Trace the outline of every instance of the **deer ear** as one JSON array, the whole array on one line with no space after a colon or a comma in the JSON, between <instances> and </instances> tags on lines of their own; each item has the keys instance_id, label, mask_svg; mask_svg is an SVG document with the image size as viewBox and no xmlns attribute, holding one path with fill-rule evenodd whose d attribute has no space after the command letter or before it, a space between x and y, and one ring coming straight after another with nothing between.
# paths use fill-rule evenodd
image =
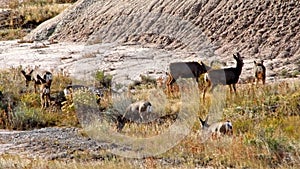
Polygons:
<instances>
[{"instance_id":1,"label":"deer ear","mask_svg":"<svg viewBox=\"0 0 300 169\"><path fill-rule=\"evenodd\" d=\"M205 121L207 124L208 120L208 116L207 114Z\"/></svg>"},{"instance_id":2,"label":"deer ear","mask_svg":"<svg viewBox=\"0 0 300 169\"><path fill-rule=\"evenodd\" d=\"M234 59L238 60L237 59L237 57L234 53L233 55Z\"/></svg>"},{"instance_id":3,"label":"deer ear","mask_svg":"<svg viewBox=\"0 0 300 169\"><path fill-rule=\"evenodd\" d=\"M199 116L199 119L202 125L203 125L205 121L203 121Z\"/></svg>"},{"instance_id":4,"label":"deer ear","mask_svg":"<svg viewBox=\"0 0 300 169\"><path fill-rule=\"evenodd\" d=\"M255 60L254 62L255 66L257 64Z\"/></svg>"},{"instance_id":5,"label":"deer ear","mask_svg":"<svg viewBox=\"0 0 300 169\"><path fill-rule=\"evenodd\" d=\"M26 75L26 74L24 70L21 70L21 72L25 77Z\"/></svg>"}]
</instances>

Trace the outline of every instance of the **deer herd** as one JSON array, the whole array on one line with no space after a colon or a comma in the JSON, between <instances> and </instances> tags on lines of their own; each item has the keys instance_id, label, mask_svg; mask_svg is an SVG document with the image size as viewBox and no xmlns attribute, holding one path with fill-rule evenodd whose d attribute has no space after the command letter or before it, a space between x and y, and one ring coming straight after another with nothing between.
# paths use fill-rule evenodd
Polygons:
<instances>
[{"instance_id":1,"label":"deer herd","mask_svg":"<svg viewBox=\"0 0 300 169\"><path fill-rule=\"evenodd\" d=\"M174 62L169 64L169 72L166 73L166 78L159 77L156 82L158 88L162 88L166 87L166 93L169 95L179 90L178 84L176 86L176 81L180 78L194 78L200 87L199 78L202 74L204 78L203 97L202 97L205 102L205 96L208 91L212 92L217 85L227 85L230 87L230 91L232 94L232 89L236 94L236 85L238 81L241 74L243 65L244 65L243 60L239 53L237 53L232 55L236 62L236 66L234 67L219 69L214 69L210 66L206 65L202 62ZM34 92L37 92L37 88L39 85L39 91L41 103L41 108L46 108L50 105L50 101L51 85L53 78L51 71L42 71L38 69L31 70L22 70L21 72L25 79L25 83L28 88L29 83L33 81L34 88ZM212 137L218 137L222 135L232 135L233 131L233 127L231 121L217 122L208 125L208 115L205 120L199 119L202 126L202 131L204 131L211 134ZM143 118L142 113L151 113L152 104L148 101L144 100L145 101L138 101L133 103L128 106L120 120L124 121L128 113L135 113L139 115L142 120ZM256 80L257 85L261 80L263 84L265 84L266 76L266 69L262 61L258 62L254 61L254 76ZM65 95L69 94L71 88L76 88L76 86L67 86L64 91Z\"/></svg>"}]
</instances>

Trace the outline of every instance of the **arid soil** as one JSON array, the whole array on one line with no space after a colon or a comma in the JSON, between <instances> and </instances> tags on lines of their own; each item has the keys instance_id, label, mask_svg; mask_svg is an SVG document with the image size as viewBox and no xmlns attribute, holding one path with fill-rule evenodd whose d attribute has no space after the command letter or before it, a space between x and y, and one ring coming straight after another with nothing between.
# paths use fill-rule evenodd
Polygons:
<instances>
[{"instance_id":1,"label":"arid soil","mask_svg":"<svg viewBox=\"0 0 300 169\"><path fill-rule=\"evenodd\" d=\"M82 154L89 155L91 159L94 155L96 160L97 156L97 152L104 149L105 150L118 146L111 143L99 143L95 141L81 135L79 129L75 128L44 128L30 131L0 131L0 155L5 153L19 155L22 157L39 158L45 159L52 160L56 159L69 160L74 158L75 154Z\"/></svg>"}]
</instances>

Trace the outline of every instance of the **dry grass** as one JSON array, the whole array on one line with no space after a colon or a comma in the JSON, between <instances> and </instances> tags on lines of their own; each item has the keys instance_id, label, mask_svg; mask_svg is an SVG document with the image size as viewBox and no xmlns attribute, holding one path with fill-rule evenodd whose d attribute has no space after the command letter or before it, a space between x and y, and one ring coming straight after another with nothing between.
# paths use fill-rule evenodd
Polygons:
<instances>
[{"instance_id":1,"label":"dry grass","mask_svg":"<svg viewBox=\"0 0 300 169\"><path fill-rule=\"evenodd\" d=\"M299 168L300 154L300 135L299 131L300 121L300 101L299 82L280 82L257 87L250 85L238 85L238 95L231 95L227 87L218 87L215 94L209 94L205 103L201 99L202 92L194 89L195 83L180 83L181 98L168 96L160 89L152 87L138 87L136 94L131 95L132 99L149 99L153 105L155 113L162 116L180 112L184 119L188 119L191 112L197 117L204 117L209 114L212 120L231 120L234 128L234 135L214 140L210 138L204 138L199 131L200 125L197 118L192 119L193 123L187 136L172 148L162 154L146 159L129 159L118 156L112 159L92 162L72 162L67 164L59 161L35 160L11 156L0 156L0 167L24 168L38 168L37 166L44 168L80 168L87 167L92 168L99 167L112 168L121 166L132 168L140 167L151 168L192 168L196 167L233 168ZM37 95L28 93L20 94L24 87L23 79L19 72L20 68L16 68L1 72L0 77L1 81L0 88L4 98L8 97L15 101L13 111L15 116L18 112L26 112L30 118L34 117L36 126L27 125L19 126L17 122L26 121L24 113L13 120L16 128L29 128L57 125L77 126L76 118L76 110L71 102L67 104L60 110L55 110L40 111L39 106L39 100ZM152 138L170 130L181 130L182 126L178 122L168 119L160 123L156 122L143 124L127 123L123 129L121 135L130 138ZM102 140L111 139L109 133L114 133L115 129L110 121L96 121L86 132L91 136L98 135ZM106 104L112 106L121 113L132 100L125 97L110 99L111 103ZM67 77L59 76L54 78L52 91L58 91L71 81ZM2 128L10 125L2 114ZM80 98L84 101L91 101L80 92ZM168 142L172 137L161 141L158 147ZM2 102L1 112L9 111ZM84 156L77 156L78 160ZM64 112L62 117L61 111Z\"/></svg>"},{"instance_id":2,"label":"dry grass","mask_svg":"<svg viewBox=\"0 0 300 169\"><path fill-rule=\"evenodd\" d=\"M208 100L204 103L201 101L199 105L195 104L189 104L184 108L185 101L199 103L201 96L201 92L190 91L195 88L182 87L181 91L187 92L181 96L187 96L186 100L178 97L170 98L158 89L144 89L142 93L137 92L136 98L147 98L153 103L155 112L159 114L169 114L180 111L183 108L197 114L197 116L203 117L209 114L212 120L231 120L234 127L234 136L228 136L215 140L208 138L204 138L199 131L200 125L198 121L194 123L190 134L177 145L163 154L153 157L152 161L157 168L164 168L160 159L174 161L167 165L177 168L203 167L232 168L296 168L300 167L300 156L299 152L300 148L300 135L298 131L300 124L300 103L299 82L284 82L280 82L256 87L252 85L238 85L238 95L230 95L228 88L220 87L216 89L216 93L208 95ZM172 121L168 121L162 125L156 123L140 124L132 123L126 124L122 132L123 135L133 138L145 138L157 136L165 132L175 123ZM111 128L103 123L100 124L106 126L107 132L112 132ZM197 93L196 97L190 93ZM172 106L177 108L171 108Z\"/></svg>"},{"instance_id":3,"label":"dry grass","mask_svg":"<svg viewBox=\"0 0 300 169\"><path fill-rule=\"evenodd\" d=\"M0 25L4 28L0 30L0 40L5 40L20 39L25 36L29 29L33 29L41 23L57 15L71 5L71 3L75 2L74 0L66 1L43 0L25 0L21 2L18 0L10 0L8 5L11 10L10 14L11 12L10 18L6 18L6 25Z\"/></svg>"}]
</instances>

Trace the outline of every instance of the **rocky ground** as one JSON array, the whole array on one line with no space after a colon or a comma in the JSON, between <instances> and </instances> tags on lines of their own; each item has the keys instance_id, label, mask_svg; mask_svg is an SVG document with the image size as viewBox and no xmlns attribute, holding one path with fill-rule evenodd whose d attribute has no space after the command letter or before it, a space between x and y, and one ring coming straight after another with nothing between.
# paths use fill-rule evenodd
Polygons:
<instances>
[{"instance_id":1,"label":"rocky ground","mask_svg":"<svg viewBox=\"0 0 300 169\"><path fill-rule=\"evenodd\" d=\"M51 160L84 162L97 160L98 161L111 159L117 156L111 152L114 150L122 150L131 151L131 148L124 145L118 145L114 143L109 143L100 141L96 141L88 137L82 129L74 128L70 128L48 127L50 128L45 128L28 131L12 131L0 130L0 155L4 154L17 155L24 158ZM156 158L157 163L168 166L179 166L185 163L185 159L172 158ZM145 159L130 158L126 159L135 165L133 166L146 167L144 166ZM195 163L199 163L199 168L204 168L199 160L195 158ZM204 167L208 169L212 167Z\"/></svg>"},{"instance_id":2,"label":"rocky ground","mask_svg":"<svg viewBox=\"0 0 300 169\"><path fill-rule=\"evenodd\" d=\"M100 143L88 138L88 137L82 135L78 128L52 128L48 128L38 129L30 131L0 131L0 154L11 154L20 155L21 157L38 158L46 159L51 160L55 159L68 160L74 159L78 155L82 154L89 155L89 159L96 158L94 159L101 158L100 150L104 150L111 149L117 146L110 143Z\"/></svg>"},{"instance_id":3,"label":"rocky ground","mask_svg":"<svg viewBox=\"0 0 300 169\"><path fill-rule=\"evenodd\" d=\"M235 62L231 54L227 57L213 56L199 56L199 54L188 50L168 50L155 48L145 45L134 43L126 43L122 44L110 43L105 43L89 45L85 43L81 43L61 42L52 44L48 41L41 41L33 43L18 43L16 39L15 41L4 41L0 42L0 67L3 69L22 66L24 68L38 66L42 69L49 70L55 73L62 73L78 79L84 79L88 81L92 80L95 72L101 70L109 74L113 75L113 85L120 84L127 85L134 80L139 80L141 74L156 78L160 76L164 76L168 69L169 63L177 61L202 61L209 65L213 60L214 66L225 67L235 67ZM294 74L294 78L298 78L298 66L288 58L282 59L265 60L264 63L267 69L267 81L273 82L279 79L285 78ZM253 75L253 61L258 59L245 57L243 70L241 76L241 83L248 77Z\"/></svg>"}]
</instances>

